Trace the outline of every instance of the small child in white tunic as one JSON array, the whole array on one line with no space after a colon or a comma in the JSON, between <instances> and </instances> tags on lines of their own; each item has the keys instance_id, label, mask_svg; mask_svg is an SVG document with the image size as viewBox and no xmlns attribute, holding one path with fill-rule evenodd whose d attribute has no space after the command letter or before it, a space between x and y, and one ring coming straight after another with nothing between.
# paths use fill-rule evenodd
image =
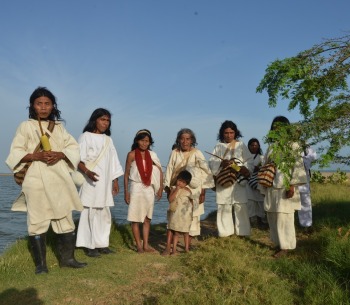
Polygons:
<instances>
[{"instance_id":1,"label":"small child in white tunic","mask_svg":"<svg viewBox=\"0 0 350 305\"><path fill-rule=\"evenodd\" d=\"M167 214L168 222L168 227L167 229L172 231L172 241L173 247L171 252L171 242L168 241L166 248L162 255L172 254L173 255L177 254L177 245L180 233L184 235L185 251L189 252L190 241L189 234L192 221L193 217L193 203L191 190L187 186L191 181L192 177L191 173L186 170L184 170L179 173L177 177L176 186L171 187L170 195L168 199L170 204Z\"/></svg>"},{"instance_id":2,"label":"small child in white tunic","mask_svg":"<svg viewBox=\"0 0 350 305\"><path fill-rule=\"evenodd\" d=\"M138 253L151 252L156 251L149 246L148 242L150 227L150 223L152 218L154 205L155 195L158 201L162 197L163 187L160 182L164 180L161 168L161 164L155 152L151 151L150 148L154 143L150 131L146 129L142 129L136 133L131 150L127 156L124 179L124 200L129 206L127 220L131 222L132 232L135 240ZM141 241L139 223L143 223L142 227L143 243ZM129 180L130 182L130 193L129 190Z\"/></svg>"}]
</instances>

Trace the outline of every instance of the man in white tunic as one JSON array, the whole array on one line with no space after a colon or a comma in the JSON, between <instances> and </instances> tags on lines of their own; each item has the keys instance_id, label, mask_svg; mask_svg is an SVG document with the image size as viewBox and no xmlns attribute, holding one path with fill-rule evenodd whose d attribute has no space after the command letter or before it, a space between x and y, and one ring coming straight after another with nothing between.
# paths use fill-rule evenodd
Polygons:
<instances>
[{"instance_id":1,"label":"man in white tunic","mask_svg":"<svg viewBox=\"0 0 350 305\"><path fill-rule=\"evenodd\" d=\"M72 217L72 210L82 210L82 205L75 186L69 173L76 168L80 160L78 144L59 121L60 116L54 95L44 87L39 87L33 93L30 98L29 114L30 120L21 123L17 130L11 146L10 153L6 161L10 169L15 173L21 170L27 162L31 162L22 185L22 194L14 204L12 210L19 211L27 211L27 219L29 240L36 266L35 274L47 273L46 258L46 233L51 225L54 232L58 234L58 248L61 267L81 268L87 264L77 262L74 257L75 239L75 227ZM41 147L38 151L34 151L40 142L42 132L49 134L49 144L52 148L45 152ZM56 121L52 132L48 131L49 120Z\"/></svg>"},{"instance_id":2,"label":"man in white tunic","mask_svg":"<svg viewBox=\"0 0 350 305\"><path fill-rule=\"evenodd\" d=\"M284 182L285 178L277 163L276 169L276 173L274 178L272 187L266 188L265 193L264 208L267 213L267 217L270 229L270 238L276 248L275 258L285 255L288 250L296 249L296 236L294 222L294 217L295 211L301 209L300 196L298 186L306 183L307 181L305 169L303 163L302 157L301 156L296 159L293 167L291 170L290 186L287 190ZM280 123L283 124L290 124L288 119L282 116L278 116L272 121L271 130ZM267 150L265 158L265 162L273 162L271 155L274 143ZM294 151L299 150L299 145L296 143L292 143L290 149Z\"/></svg>"},{"instance_id":3,"label":"man in white tunic","mask_svg":"<svg viewBox=\"0 0 350 305\"><path fill-rule=\"evenodd\" d=\"M242 183L236 182L233 185L224 187L217 183L216 186L216 201L218 205L217 216L217 225L219 237L226 237L235 234L239 236L249 236L251 231L247 203L248 201L246 189L246 181L242 181ZM241 162L243 171L252 170L253 159L249 150L245 144L237 140L242 136L236 125L231 121L226 121L222 123L219 132L218 139L219 141L215 147L213 152L213 156L209 159L209 166L214 176L217 176L221 169L232 163L231 159L236 158ZM234 207L234 220L233 222L232 209ZM249 175L249 173L244 172Z\"/></svg>"}]
</instances>

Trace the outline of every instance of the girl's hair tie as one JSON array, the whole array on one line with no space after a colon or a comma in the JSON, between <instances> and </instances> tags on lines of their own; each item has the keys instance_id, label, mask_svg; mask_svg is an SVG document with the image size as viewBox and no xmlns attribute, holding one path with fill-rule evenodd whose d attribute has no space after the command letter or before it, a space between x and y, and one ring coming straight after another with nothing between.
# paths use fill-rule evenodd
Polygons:
<instances>
[{"instance_id":1,"label":"girl's hair tie","mask_svg":"<svg viewBox=\"0 0 350 305\"><path fill-rule=\"evenodd\" d=\"M150 132L146 130L142 129L144 130L139 130L136 135L136 136L142 133L146 133L146 134L150 135Z\"/></svg>"}]
</instances>

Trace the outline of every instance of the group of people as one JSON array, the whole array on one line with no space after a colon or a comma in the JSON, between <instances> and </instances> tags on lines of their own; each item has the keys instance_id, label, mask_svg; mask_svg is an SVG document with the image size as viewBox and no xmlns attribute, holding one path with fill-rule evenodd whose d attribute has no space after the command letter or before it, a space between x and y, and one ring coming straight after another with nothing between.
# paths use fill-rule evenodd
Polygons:
<instances>
[{"instance_id":1,"label":"group of people","mask_svg":"<svg viewBox=\"0 0 350 305\"><path fill-rule=\"evenodd\" d=\"M15 210L26 210L29 240L36 268L35 274L47 273L46 256L46 234L50 225L58 237L59 262L61 267L81 268L87 265L77 261L74 256L74 247L82 247L88 256L95 257L115 252L108 247L112 220L110 209L114 204L113 196L119 193L118 178L124 174L124 199L129 208L127 218L130 222L138 253L155 252L148 241L154 204L165 193L169 202L166 247L161 255L176 255L179 236L183 234L186 253L190 250L192 237L200 235L200 217L204 212L206 189L212 189L216 191L218 236L223 237L232 235L249 236L251 231L251 222L256 218L259 224L269 222L271 240L276 246L276 257L295 247L294 211L302 209L298 186L308 182L302 156L296 162L292 172L291 187L286 191L283 185L283 174L277 168L273 186L262 190L252 189L247 182L265 161L270 159L271 149L263 156L259 141L253 137L246 146L240 139L242 135L234 122L226 121L221 124L215 147L208 162L197 146L195 134L191 129L183 128L177 134L164 175L161 163L157 155L151 148L154 142L150 130L144 129L137 131L126 160L124 173L111 137L111 112L99 107L92 114L77 142L64 128L54 95L46 87L39 87L31 94L29 102L29 120L21 123L16 132L6 163L14 173L27 169L22 185L22 193L13 206ZM234 166L237 175L235 183L223 185L216 183L216 178L222 169ZM86 178L78 191L71 174L78 170ZM311 225L307 219L311 216L311 201L309 207L304 206L301 217L306 227ZM50 149L37 148L44 133L49 137ZM270 129L276 128L276 123L290 124L286 117L275 117ZM81 211L77 232L72 216L72 210ZM49 128L50 121L55 123L53 130ZM310 155L305 151L304 159Z\"/></svg>"}]
</instances>

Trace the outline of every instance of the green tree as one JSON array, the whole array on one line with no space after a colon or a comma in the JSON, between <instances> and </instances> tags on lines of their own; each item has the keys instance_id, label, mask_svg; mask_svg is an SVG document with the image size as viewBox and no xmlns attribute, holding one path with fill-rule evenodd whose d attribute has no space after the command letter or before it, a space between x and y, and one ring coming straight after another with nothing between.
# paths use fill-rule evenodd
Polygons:
<instances>
[{"instance_id":1,"label":"green tree","mask_svg":"<svg viewBox=\"0 0 350 305\"><path fill-rule=\"evenodd\" d=\"M292 126L297 132L284 132L284 138L279 134L279 140L283 145L294 140L291 135L298 137L300 142L312 145L318 144L320 156L318 161L321 166L325 166L332 162L350 165L350 154L342 152L342 148L349 145L350 94L348 85L350 69L350 35L338 38L328 39L292 57L281 60L277 59L267 66L266 72L257 89L261 93L266 90L268 97L268 105L274 108L279 100L285 100L289 103L288 110L292 110L298 107L303 119Z\"/></svg>"}]
</instances>

